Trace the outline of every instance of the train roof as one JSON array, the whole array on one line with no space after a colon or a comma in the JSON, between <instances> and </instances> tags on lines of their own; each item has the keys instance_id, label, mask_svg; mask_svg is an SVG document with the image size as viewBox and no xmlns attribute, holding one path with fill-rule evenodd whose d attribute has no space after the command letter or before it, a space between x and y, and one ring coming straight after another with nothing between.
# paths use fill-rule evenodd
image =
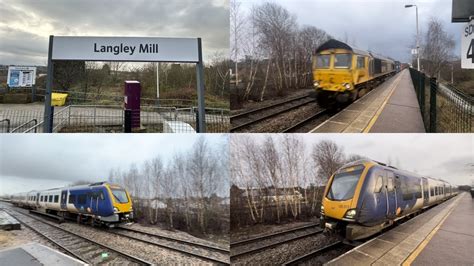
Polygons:
<instances>
[{"instance_id":1,"label":"train roof","mask_svg":"<svg viewBox=\"0 0 474 266\"><path fill-rule=\"evenodd\" d=\"M349 45L345 43L334 39L330 39L318 47L315 52L318 53L325 50L332 49L344 49L352 51L358 54L362 54L365 55L370 56L370 53L364 50Z\"/></svg>"},{"instance_id":2,"label":"train roof","mask_svg":"<svg viewBox=\"0 0 474 266\"><path fill-rule=\"evenodd\" d=\"M82 189L89 188L97 186L99 186L107 184L114 186L118 186L122 187L120 185L112 183L105 181L101 181L103 182L98 182L89 184L70 186L58 187L49 189L39 190L32 190L27 192L17 193L13 194L16 195L26 194L40 192L38 193L44 192L48 192L57 190L68 189Z\"/></svg>"},{"instance_id":3,"label":"train roof","mask_svg":"<svg viewBox=\"0 0 474 266\"><path fill-rule=\"evenodd\" d=\"M370 51L366 51L362 49L359 49L354 46L349 45L343 42L339 41L335 39L330 39L318 47L315 52L318 53L330 49L344 49L352 51L355 53L370 56L378 59L395 62L395 60Z\"/></svg>"}]
</instances>

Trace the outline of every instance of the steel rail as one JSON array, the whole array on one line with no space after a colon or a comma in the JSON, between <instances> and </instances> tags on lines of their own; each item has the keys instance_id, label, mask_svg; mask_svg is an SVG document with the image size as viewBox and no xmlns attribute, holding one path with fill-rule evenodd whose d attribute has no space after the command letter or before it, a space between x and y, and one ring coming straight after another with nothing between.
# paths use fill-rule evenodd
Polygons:
<instances>
[{"instance_id":1,"label":"steel rail","mask_svg":"<svg viewBox=\"0 0 474 266\"><path fill-rule=\"evenodd\" d=\"M233 118L237 118L245 116L251 114L255 113L272 108L294 101L306 98L310 96L310 94L306 94L308 95L305 95L293 98L276 103L266 106L250 110L238 114L232 115L230 116L231 120Z\"/></svg>"},{"instance_id":2,"label":"steel rail","mask_svg":"<svg viewBox=\"0 0 474 266\"><path fill-rule=\"evenodd\" d=\"M329 110L328 109L324 109L313 115L291 126L283 130L281 133L287 133L292 131L300 127L301 127L307 123L328 113Z\"/></svg>"},{"instance_id":3,"label":"steel rail","mask_svg":"<svg viewBox=\"0 0 474 266\"><path fill-rule=\"evenodd\" d=\"M320 256L325 253L345 245L342 241L338 241L333 243L303 255L295 258L294 259L284 263L283 265L287 266L292 265L297 265L314 257L319 256Z\"/></svg>"},{"instance_id":4,"label":"steel rail","mask_svg":"<svg viewBox=\"0 0 474 266\"><path fill-rule=\"evenodd\" d=\"M231 132L248 126L259 122L266 119L273 117L278 115L292 110L308 104L316 101L316 99L313 99L306 101L283 109L273 113L268 114L253 120L235 126L230 129ZM232 120L231 123L232 125Z\"/></svg>"},{"instance_id":5,"label":"steel rail","mask_svg":"<svg viewBox=\"0 0 474 266\"><path fill-rule=\"evenodd\" d=\"M276 242L260 246L259 247L244 251L239 253L231 254L231 259L242 256L247 255L253 254L261 251L267 249L284 244L285 243L305 238L322 233L324 231L321 229L320 229L308 234L301 234L303 235L293 237Z\"/></svg>"},{"instance_id":6,"label":"steel rail","mask_svg":"<svg viewBox=\"0 0 474 266\"><path fill-rule=\"evenodd\" d=\"M282 235L298 231L308 229L314 227L316 227L320 224L309 224L311 225L307 225L293 228L283 231L273 233L255 237L238 241L232 242L230 244L231 247L233 247L247 244L263 240L274 237L280 235Z\"/></svg>"}]
</instances>

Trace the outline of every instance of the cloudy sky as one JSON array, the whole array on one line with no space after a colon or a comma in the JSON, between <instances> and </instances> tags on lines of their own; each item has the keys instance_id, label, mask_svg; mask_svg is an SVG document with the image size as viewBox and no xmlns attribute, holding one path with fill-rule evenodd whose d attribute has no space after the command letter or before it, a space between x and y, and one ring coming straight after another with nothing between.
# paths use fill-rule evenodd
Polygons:
<instances>
[{"instance_id":1,"label":"cloudy sky","mask_svg":"<svg viewBox=\"0 0 474 266\"><path fill-rule=\"evenodd\" d=\"M46 1L26 0L0 0L0 64L33 65L46 65L49 35L93 36L184 37L202 37L204 60L210 60L217 51L227 57L229 46L229 8L228 0L180 0L176 1L160 0L139 0L135 1L117 0L105 0L101 1L89 0L50 0Z\"/></svg>"},{"instance_id":2,"label":"cloudy sky","mask_svg":"<svg viewBox=\"0 0 474 266\"><path fill-rule=\"evenodd\" d=\"M39 189L46 189L68 185L76 181L89 181L94 182L107 181L110 169L118 167L126 171L133 162L139 167L145 161L160 155L165 164L176 152L188 152L200 135L193 134L110 134L106 136L99 134L73 134L35 135L13 135L2 134L0 138L0 195L22 192ZM221 134L205 134L206 142L215 147L226 145L226 136Z\"/></svg>"},{"instance_id":3,"label":"cloudy sky","mask_svg":"<svg viewBox=\"0 0 474 266\"><path fill-rule=\"evenodd\" d=\"M341 146L345 154L358 154L372 159L378 161L386 163L390 160L394 166L398 166L401 169L436 178L440 178L457 185L465 184L470 185L474 178L474 137L470 134L341 134L299 134L308 150L305 152L310 152L311 147L316 143L322 140L331 140ZM249 134L249 136L258 140L263 141L266 134Z\"/></svg>"},{"instance_id":4,"label":"cloudy sky","mask_svg":"<svg viewBox=\"0 0 474 266\"><path fill-rule=\"evenodd\" d=\"M447 32L453 35L456 45L453 53L459 57L461 52L460 47L461 34L464 23L451 23L451 9L452 1L448 0L273 0L269 2L280 4L296 16L299 25L312 25L324 30L331 35L341 40L345 39L346 33L349 43L365 50L369 49L377 53L385 55L407 63L411 57L410 53L411 45L415 43L416 29L416 17L415 8L404 8L404 4L414 4L418 6L420 30L424 33L431 17L436 17L442 22ZM243 10L248 10L254 5L258 5L258 1L246 0L239 0Z\"/></svg>"}]
</instances>

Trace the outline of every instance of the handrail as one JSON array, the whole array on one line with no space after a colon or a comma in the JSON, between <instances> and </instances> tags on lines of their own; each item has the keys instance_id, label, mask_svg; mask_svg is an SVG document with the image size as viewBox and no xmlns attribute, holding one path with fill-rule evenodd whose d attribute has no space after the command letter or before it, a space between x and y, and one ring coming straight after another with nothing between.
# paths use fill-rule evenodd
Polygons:
<instances>
[{"instance_id":1,"label":"handrail","mask_svg":"<svg viewBox=\"0 0 474 266\"><path fill-rule=\"evenodd\" d=\"M4 120L0 120L0 124L2 122L7 122L7 134L9 132L10 128L10 119L2 119Z\"/></svg>"},{"instance_id":2,"label":"handrail","mask_svg":"<svg viewBox=\"0 0 474 266\"><path fill-rule=\"evenodd\" d=\"M34 122L35 124L34 123L35 127L38 123L37 119L32 119L28 121L13 129L10 133L13 133L19 129L23 127L31 122ZM36 134L36 130L35 128L35 132Z\"/></svg>"},{"instance_id":3,"label":"handrail","mask_svg":"<svg viewBox=\"0 0 474 266\"><path fill-rule=\"evenodd\" d=\"M45 121L41 121L41 122L37 124L30 128L29 128L22 133L27 133L34 129L36 134L37 132L37 128L43 124L44 122Z\"/></svg>"}]
</instances>

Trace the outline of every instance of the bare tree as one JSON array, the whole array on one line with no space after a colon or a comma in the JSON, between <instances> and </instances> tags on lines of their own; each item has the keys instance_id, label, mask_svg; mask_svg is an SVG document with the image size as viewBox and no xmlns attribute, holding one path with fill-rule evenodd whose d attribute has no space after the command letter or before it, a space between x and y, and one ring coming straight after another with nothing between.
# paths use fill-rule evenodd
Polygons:
<instances>
[{"instance_id":1,"label":"bare tree","mask_svg":"<svg viewBox=\"0 0 474 266\"><path fill-rule=\"evenodd\" d=\"M345 160L342 148L332 141L328 140L323 140L313 146L312 153L313 162L318 169L317 173L323 180L327 180L337 169L341 167Z\"/></svg>"},{"instance_id":2,"label":"bare tree","mask_svg":"<svg viewBox=\"0 0 474 266\"><path fill-rule=\"evenodd\" d=\"M455 43L453 37L446 32L444 26L440 20L433 17L430 21L428 25L428 30L426 31L424 43L422 52L422 56L425 61L425 65L424 69L428 75L440 77L440 71L443 65L447 64L453 57L453 54L452 54Z\"/></svg>"},{"instance_id":3,"label":"bare tree","mask_svg":"<svg viewBox=\"0 0 474 266\"><path fill-rule=\"evenodd\" d=\"M236 0L230 0L230 23L231 47L233 58L235 65L236 87L238 87L239 78L238 73L239 49L241 36L241 31L245 25L245 21L242 14L240 7L241 3Z\"/></svg>"}]
</instances>

